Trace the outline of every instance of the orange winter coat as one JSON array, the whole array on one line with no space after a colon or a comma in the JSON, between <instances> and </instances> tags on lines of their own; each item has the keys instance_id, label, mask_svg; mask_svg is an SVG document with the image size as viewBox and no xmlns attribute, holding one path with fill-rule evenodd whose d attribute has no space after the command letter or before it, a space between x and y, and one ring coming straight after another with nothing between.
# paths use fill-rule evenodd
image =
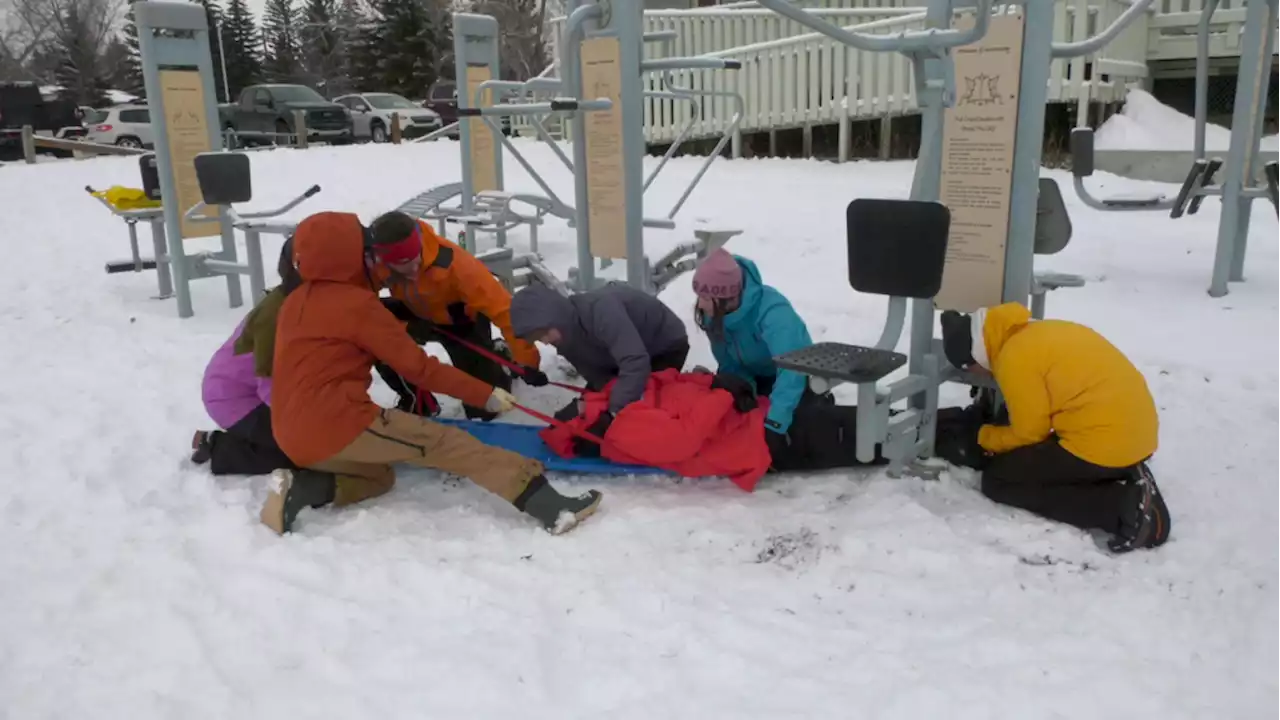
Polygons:
<instances>
[{"instance_id":1,"label":"orange winter coat","mask_svg":"<svg viewBox=\"0 0 1280 720\"><path fill-rule=\"evenodd\" d=\"M402 301L419 317L446 327L452 323L448 307L460 303L465 304L467 316L474 320L477 314L482 314L498 327L510 348L514 361L536 369L540 363L540 354L534 345L517 337L512 330L510 314L511 295L482 262L456 244L438 235L426 222L418 221L423 246L421 267L415 280L411 282L394 275L384 268L379 268L379 279L388 285L393 297Z\"/></svg>"},{"instance_id":2,"label":"orange winter coat","mask_svg":"<svg viewBox=\"0 0 1280 720\"><path fill-rule=\"evenodd\" d=\"M278 314L273 364L272 431L282 450L297 464L305 466L324 461L344 449L370 425L379 411L368 395L374 361L381 361L424 390L447 394L475 407L484 406L493 387L427 355L405 332L403 325L380 302L365 261L363 228L356 214L324 212L307 217L297 228L294 238L294 257L302 283L285 300Z\"/></svg>"}]
</instances>

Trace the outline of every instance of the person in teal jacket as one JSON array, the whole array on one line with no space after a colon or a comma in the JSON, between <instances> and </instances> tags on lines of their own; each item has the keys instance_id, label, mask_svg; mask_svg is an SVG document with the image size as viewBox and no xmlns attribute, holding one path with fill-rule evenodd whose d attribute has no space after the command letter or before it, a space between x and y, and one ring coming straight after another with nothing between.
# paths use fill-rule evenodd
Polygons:
<instances>
[{"instance_id":1,"label":"person in teal jacket","mask_svg":"<svg viewBox=\"0 0 1280 720\"><path fill-rule=\"evenodd\" d=\"M775 471L813 470L860 465L855 456L856 408L836 406L830 393L819 396L809 389L807 377L794 371L778 369L772 358L813 344L806 325L783 294L762 282L759 270L753 261L717 248L697 267L692 283L698 299L695 314L698 327L707 333L719 372L739 377L752 385L757 395L768 397L770 405L764 425ZM878 452L875 464L883 462Z\"/></svg>"}]
</instances>

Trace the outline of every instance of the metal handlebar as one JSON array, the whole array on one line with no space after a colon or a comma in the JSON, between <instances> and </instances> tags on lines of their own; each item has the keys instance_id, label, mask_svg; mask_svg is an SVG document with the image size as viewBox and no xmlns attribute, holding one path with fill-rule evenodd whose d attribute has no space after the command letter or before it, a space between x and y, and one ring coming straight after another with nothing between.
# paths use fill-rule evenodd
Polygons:
<instances>
[{"instance_id":1,"label":"metal handlebar","mask_svg":"<svg viewBox=\"0 0 1280 720\"><path fill-rule=\"evenodd\" d=\"M904 32L897 35L871 35L863 33L851 32L795 6L788 0L757 0L757 4L795 21L820 33L860 50L876 52L905 52L919 50L940 50L969 44L982 38L988 30L993 0L977 0L976 21L973 27L967 30L947 29Z\"/></svg>"},{"instance_id":2,"label":"metal handlebar","mask_svg":"<svg viewBox=\"0 0 1280 720\"><path fill-rule=\"evenodd\" d=\"M228 211L231 215L234 222L238 221L237 218L241 220L254 219L263 219L282 215L321 191L320 185L314 185L302 194L279 208L274 210L248 213L237 213L234 208L228 207Z\"/></svg>"},{"instance_id":3,"label":"metal handlebar","mask_svg":"<svg viewBox=\"0 0 1280 720\"><path fill-rule=\"evenodd\" d=\"M1092 37L1081 41L1066 43L1053 43L1051 49L1051 58L1071 58L1091 54L1108 44L1140 14L1146 11L1152 0L1137 0L1109 26L1102 32ZM770 0L760 0L765 3Z\"/></svg>"},{"instance_id":4,"label":"metal handlebar","mask_svg":"<svg viewBox=\"0 0 1280 720\"><path fill-rule=\"evenodd\" d=\"M239 224L247 220L264 219L282 215L321 191L321 186L314 185L303 193L279 208L272 210L247 213L239 213L231 205L221 206L229 219L234 224ZM184 213L184 218L191 222L212 222L220 219L216 216L211 217L203 213L209 206L202 200Z\"/></svg>"}]
</instances>

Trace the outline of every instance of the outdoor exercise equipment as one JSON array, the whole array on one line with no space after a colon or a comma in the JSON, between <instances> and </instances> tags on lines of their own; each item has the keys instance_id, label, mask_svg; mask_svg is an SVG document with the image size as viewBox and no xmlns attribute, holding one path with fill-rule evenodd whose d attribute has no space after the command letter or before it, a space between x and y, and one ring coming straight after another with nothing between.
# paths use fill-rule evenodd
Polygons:
<instances>
[{"instance_id":1,"label":"outdoor exercise equipment","mask_svg":"<svg viewBox=\"0 0 1280 720\"><path fill-rule=\"evenodd\" d=\"M202 265L216 272L248 274L252 297L255 302L266 294L260 239L262 232L291 236L297 224L273 222L269 220L284 214L322 190L319 185L314 185L303 193L277 209L240 214L232 205L252 200L251 170L248 156L242 153L212 152L195 155L193 163L202 199L184 215L184 221L199 222L225 216L234 227L244 231L246 240L246 254L251 258L258 258L260 262L241 265L224 261L214 257L203 258Z\"/></svg>"},{"instance_id":2,"label":"outdoor exercise equipment","mask_svg":"<svg viewBox=\"0 0 1280 720\"><path fill-rule=\"evenodd\" d=\"M222 151L214 87L206 13L201 7L184 2L140 1L133 4L143 75L155 140L155 153L142 158L143 187L149 197L162 201L163 231L167 249L162 260L155 258L158 273L164 265L172 278L180 318L194 315L189 284L194 279L225 276L230 307L244 305L239 274L248 274L253 302L263 293L263 270L259 239L260 233L285 231L284 227L258 223L258 219L281 213L302 201L303 197L280 210L240 217L224 210L211 215L188 212L203 201L194 161L199 154ZM219 235L221 242L220 250L190 253L185 250L186 240ZM239 261L234 231L238 227L246 232L246 259ZM165 280L161 277L161 295L165 297Z\"/></svg>"},{"instance_id":3,"label":"outdoor exercise equipment","mask_svg":"<svg viewBox=\"0 0 1280 720\"><path fill-rule=\"evenodd\" d=\"M442 205L455 195L428 204L445 194L434 189L410 201L426 208L422 216L466 225L465 237L473 251L476 233L495 233L500 248L506 246L505 233L517 225L527 224L536 243L536 229L547 215L563 218L578 232L578 262L563 289L584 290L603 284L596 277L598 259L603 270L614 260L626 260L626 282L654 293L740 231L709 228L695 234L695 241L678 246L682 254L651 265L644 252L644 228L674 229L676 215L741 120L745 104L740 94L677 88L663 75L669 90L645 93L641 80L642 73L690 69L737 69L737 61L706 57L642 59L643 43L673 39L670 33L643 33L643 4L575 0L569 4L558 79L545 74L524 82L498 81L498 23L490 16L455 13L454 25L463 174L457 209ZM708 156L686 190L665 217L644 217L643 193L675 150L674 146L646 181L642 166L644 153L642 97L647 96L689 101L696 95L725 95L735 100L737 111L715 152ZM536 133L574 175L575 193L572 205L560 198L505 134L496 119L517 115L531 118ZM503 184L503 149L510 153L546 195L506 193ZM555 113L572 119L573 159L568 158L551 137L539 117ZM552 96L544 102L526 101L538 93ZM523 213L516 204L531 208Z\"/></svg>"},{"instance_id":4,"label":"outdoor exercise equipment","mask_svg":"<svg viewBox=\"0 0 1280 720\"><path fill-rule=\"evenodd\" d=\"M173 285L168 263L162 203L148 197L143 189L113 187L99 192L86 185L85 191L104 205L112 214L123 219L128 229L131 252L131 258L127 260L109 261L104 268L108 274L156 270L158 289L157 299L166 299L173 296ZM137 233L137 225L141 222L147 223L151 229L153 248L153 256L146 258L141 255Z\"/></svg>"},{"instance_id":5,"label":"outdoor exercise equipment","mask_svg":"<svg viewBox=\"0 0 1280 720\"><path fill-rule=\"evenodd\" d=\"M1206 158L1205 139L1207 126L1210 25L1221 0L1206 0L1197 30L1197 60L1193 164L1175 198L1097 199L1090 194L1083 180L1093 174L1094 165L1093 130L1077 127L1070 136L1076 194L1089 206L1103 211L1140 211L1169 210L1171 219L1197 213L1205 197L1218 196L1222 199L1215 258L1208 294L1219 298L1229 293L1229 281L1243 281L1243 268L1253 200L1266 198L1280 215L1280 205L1276 198L1276 162L1267 163L1259 173L1260 146L1267 108L1277 21L1277 0L1245 0L1245 13L1228 156Z\"/></svg>"},{"instance_id":6,"label":"outdoor exercise equipment","mask_svg":"<svg viewBox=\"0 0 1280 720\"><path fill-rule=\"evenodd\" d=\"M1053 44L1055 0L1029 0L1003 5L993 16L991 0L929 0L926 11L926 30L874 36L842 29L784 0L758 0L758 4L859 50L904 52L912 61L922 124L920 147L909 201L858 200L848 205L846 221L850 285L857 291L888 296L888 316L880 339L872 346L826 343L775 358L779 366L805 374L819 392L847 382L858 385L858 457L869 461L878 445L889 460L890 475L933 453L939 383L949 381L990 388L992 382L945 365L940 341L934 337L935 310L968 311L1005 302L1027 302L1029 294L1043 314L1043 294L1052 288L1083 285L1078 277L1034 274L1034 256L1060 251L1072 234L1056 185L1039 182L1048 77L1052 58L1090 55L1108 43L1151 3L1138 0L1097 36L1078 42ZM910 350L904 355L896 351L911 304ZM907 375L881 388L879 382L905 366ZM907 408L894 414L891 406L905 400ZM957 10L969 14L951 24Z\"/></svg>"}]
</instances>

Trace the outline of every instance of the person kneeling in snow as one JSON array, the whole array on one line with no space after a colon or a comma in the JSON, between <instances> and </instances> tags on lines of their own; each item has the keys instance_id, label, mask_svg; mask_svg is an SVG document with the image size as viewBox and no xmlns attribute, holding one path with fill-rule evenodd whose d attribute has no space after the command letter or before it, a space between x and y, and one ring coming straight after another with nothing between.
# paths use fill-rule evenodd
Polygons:
<instances>
[{"instance_id":1,"label":"person kneeling in snow","mask_svg":"<svg viewBox=\"0 0 1280 720\"><path fill-rule=\"evenodd\" d=\"M779 291L763 283L758 268L751 260L733 255L721 248L710 254L694 271L693 286L697 299L695 314L697 324L708 336L719 373L737 376L770 401L764 434L776 471L818 470L862 465L856 458L856 407L835 406L832 394L815 395L803 374L777 368L773 357L813 345L807 327L788 300ZM875 464L883 463L878 447Z\"/></svg>"},{"instance_id":2,"label":"person kneeling in snow","mask_svg":"<svg viewBox=\"0 0 1280 720\"><path fill-rule=\"evenodd\" d=\"M378 216L370 225L374 255L380 262L374 270L375 278L384 278L393 298L384 301L396 316L407 323L408 332L420 346L436 340L445 348L453 365L484 382L511 391L511 378L501 365L475 348L500 356L504 353L494 342L492 329L495 325L503 335L511 358L522 367L520 375L529 385L546 385L547 377L539 370L540 356L536 346L517 337L512 330L510 317L511 295L484 263L456 244L436 234L430 225L397 210ZM382 378L401 397L397 409L426 416L437 414L439 407L434 398L401 378L383 363L374 366ZM482 408L463 405L467 419L493 420L493 415Z\"/></svg>"},{"instance_id":3,"label":"person kneeling in snow","mask_svg":"<svg viewBox=\"0 0 1280 720\"><path fill-rule=\"evenodd\" d=\"M642 396L650 373L666 369L682 369L689 351L688 337L683 323L660 299L624 284L611 284L566 298L551 288L534 283L514 294L511 305L511 322L515 333L524 340L545 342L556 347L559 354L583 376L589 389L599 391L616 379L617 385L611 394L607 410L599 415L590 428L591 435L603 436L619 411ZM599 450L593 443L579 439L575 453L582 456L597 456ZM576 400L555 413L562 420L577 416L580 410Z\"/></svg>"},{"instance_id":4,"label":"person kneeling in snow","mask_svg":"<svg viewBox=\"0 0 1280 720\"><path fill-rule=\"evenodd\" d=\"M379 360L427 392L441 392L498 415L514 408L514 398L506 391L487 384L425 354L380 300L370 272L375 263L368 232L353 213L321 212L300 222L294 237L296 266L302 284L286 298L278 317L274 363L273 432L281 447L302 470L278 471L261 514L262 522L278 533L289 532L301 508L352 504L389 492L395 481L393 464L402 462L464 476L508 501L556 535L567 530L595 511L602 497L596 490L579 497L561 496L544 478L542 464L503 449L487 446L464 431L394 409L379 409L368 396L373 364Z\"/></svg>"},{"instance_id":5,"label":"person kneeling in snow","mask_svg":"<svg viewBox=\"0 0 1280 720\"><path fill-rule=\"evenodd\" d=\"M271 405L271 366L277 313L285 297L301 282L293 268L292 243L290 239L284 244L278 262L281 285L266 294L235 330L231 337L216 351L205 371L202 384L202 398L208 414L221 429L212 431L197 431L193 439L191 460L197 464L209 463L213 475L258 475L293 466L288 457L281 451L272 434Z\"/></svg>"},{"instance_id":6,"label":"person kneeling in snow","mask_svg":"<svg viewBox=\"0 0 1280 720\"><path fill-rule=\"evenodd\" d=\"M950 462L982 470L981 490L987 498L1085 529L1100 529L1114 535L1107 545L1115 552L1161 546L1168 538L1172 521L1147 462L1158 446L1158 412L1143 375L1118 349L1091 328L1063 320L1031 320L1029 311L1019 303L1007 303L966 316L949 310L942 315L944 349L949 362L959 368L993 375L1008 408L1008 425L984 424L984 412L971 408L949 429L940 419L937 454Z\"/></svg>"}]
</instances>

